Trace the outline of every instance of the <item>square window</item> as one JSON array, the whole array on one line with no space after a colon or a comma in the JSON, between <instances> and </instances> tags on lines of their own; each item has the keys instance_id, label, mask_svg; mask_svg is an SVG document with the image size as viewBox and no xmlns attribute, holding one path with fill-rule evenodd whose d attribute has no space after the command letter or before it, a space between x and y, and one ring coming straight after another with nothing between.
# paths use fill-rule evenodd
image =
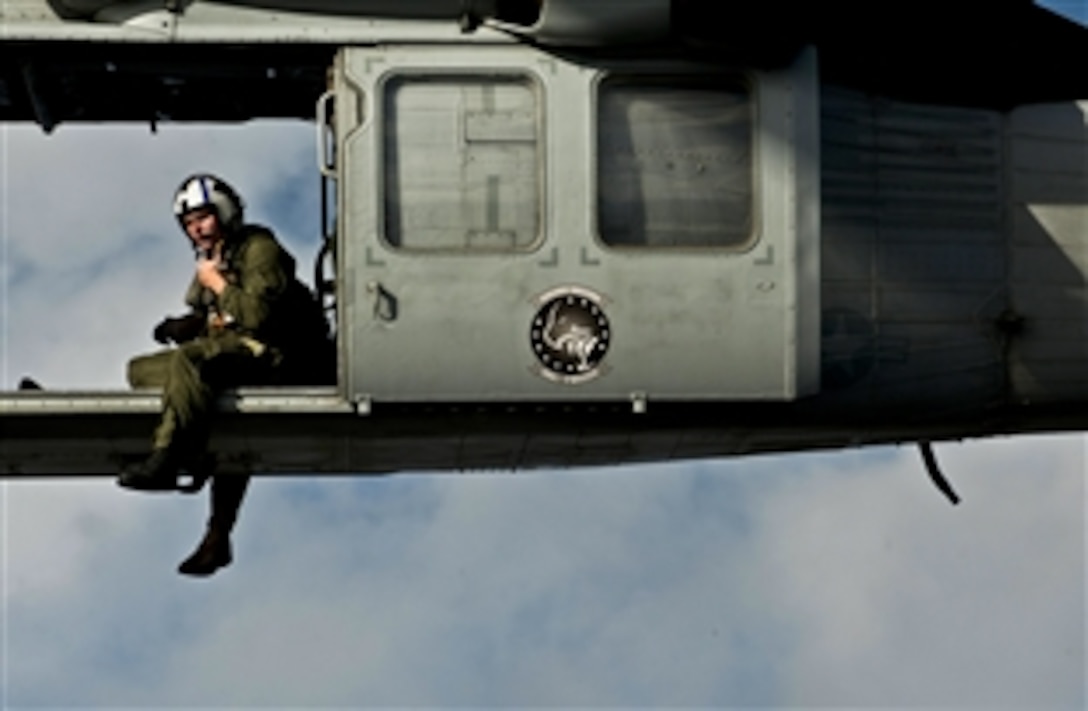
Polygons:
<instances>
[{"instance_id":1,"label":"square window","mask_svg":"<svg viewBox=\"0 0 1088 711\"><path fill-rule=\"evenodd\" d=\"M748 88L741 82L697 84L680 79L611 78L601 83L599 94L597 144L598 228L604 244L617 247L741 247L753 237L754 188L753 153L753 106Z\"/></svg>"},{"instance_id":2,"label":"square window","mask_svg":"<svg viewBox=\"0 0 1088 711\"><path fill-rule=\"evenodd\" d=\"M536 84L529 78L493 76L404 77L393 78L386 86L384 97L384 208L386 240L394 247L410 250L481 251L527 251L539 240L541 229L541 136Z\"/></svg>"}]
</instances>

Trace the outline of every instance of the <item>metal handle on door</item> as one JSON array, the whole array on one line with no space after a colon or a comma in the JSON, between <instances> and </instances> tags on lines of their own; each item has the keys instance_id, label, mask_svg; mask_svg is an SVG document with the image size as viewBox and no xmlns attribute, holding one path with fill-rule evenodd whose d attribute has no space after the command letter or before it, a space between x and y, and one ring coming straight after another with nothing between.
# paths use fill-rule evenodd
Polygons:
<instances>
[{"instance_id":1,"label":"metal handle on door","mask_svg":"<svg viewBox=\"0 0 1088 711\"><path fill-rule=\"evenodd\" d=\"M372 294L374 298L374 303L373 314L375 319L387 322L391 322L397 319L399 310L397 297L379 282L373 281L368 283L366 288L368 293Z\"/></svg>"}]
</instances>

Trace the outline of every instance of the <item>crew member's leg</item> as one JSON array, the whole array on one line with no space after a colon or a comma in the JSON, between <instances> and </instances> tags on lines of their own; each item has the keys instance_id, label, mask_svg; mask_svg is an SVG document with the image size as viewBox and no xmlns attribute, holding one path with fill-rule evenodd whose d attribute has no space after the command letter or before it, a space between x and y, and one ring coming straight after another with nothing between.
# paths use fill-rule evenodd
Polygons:
<instances>
[{"instance_id":1,"label":"crew member's leg","mask_svg":"<svg viewBox=\"0 0 1088 711\"><path fill-rule=\"evenodd\" d=\"M272 375L266 362L254 356L251 350L228 333L221 337L196 339L175 349L133 359L129 366L128 379L133 387L163 387L163 415L153 437L153 452L141 470L123 473L120 483L140 488L173 487L176 483L178 465L196 461L205 452L215 397L225 387L269 380ZM222 475L213 477L210 498L211 512L206 533L194 552L179 565L179 572L186 575L207 576L232 562L230 537L249 481L248 475Z\"/></svg>"},{"instance_id":2,"label":"crew member's leg","mask_svg":"<svg viewBox=\"0 0 1088 711\"><path fill-rule=\"evenodd\" d=\"M162 387L162 415L152 437L152 453L144 463L125 472L119 482L124 486L149 489L174 488L178 468L199 462L206 449L212 412L217 394L223 387L244 382L255 371L260 370L252 353L233 337L196 338L173 349L133 359L129 365L128 377L132 387Z\"/></svg>"},{"instance_id":3,"label":"crew member's leg","mask_svg":"<svg viewBox=\"0 0 1088 711\"><path fill-rule=\"evenodd\" d=\"M232 561L230 534L236 522L238 514L250 477L246 475L222 475L212 478L211 499L211 510L206 533L195 551L179 565L178 572L186 575L201 576L212 575L218 568L228 566Z\"/></svg>"},{"instance_id":4,"label":"crew member's leg","mask_svg":"<svg viewBox=\"0 0 1088 711\"><path fill-rule=\"evenodd\" d=\"M166 381L169 363L175 349L171 348L144 355L134 357L129 361L126 374L129 385L134 389L143 388L162 388Z\"/></svg>"},{"instance_id":5,"label":"crew member's leg","mask_svg":"<svg viewBox=\"0 0 1088 711\"><path fill-rule=\"evenodd\" d=\"M232 551L230 537L249 482L249 475L213 475L211 486L210 503L210 515L205 535L194 552L179 565L179 573L196 576L207 576L232 563ZM236 348L234 344L224 341L219 344L224 351L204 361L201 383L207 383L215 392L225 386L243 384L263 378L261 363L248 349ZM209 419L206 415L195 419L200 423L207 423ZM207 429L202 429L197 436L207 439ZM194 430L193 425L186 425L185 431L191 434ZM186 414L179 411L179 418ZM204 452L203 442L199 451Z\"/></svg>"}]
</instances>

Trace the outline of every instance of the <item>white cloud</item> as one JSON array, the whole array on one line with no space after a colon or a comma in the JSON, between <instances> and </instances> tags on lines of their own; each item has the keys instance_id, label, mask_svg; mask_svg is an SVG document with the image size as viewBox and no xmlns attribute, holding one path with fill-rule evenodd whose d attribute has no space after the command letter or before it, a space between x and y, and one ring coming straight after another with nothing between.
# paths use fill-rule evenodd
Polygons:
<instances>
[{"instance_id":1,"label":"white cloud","mask_svg":"<svg viewBox=\"0 0 1088 711\"><path fill-rule=\"evenodd\" d=\"M64 271L131 247L134 241L155 238L184 243L171 212L174 191L188 173L212 172L230 181L245 197L267 192L303 170L308 174L314 173L312 129L302 122L262 122L250 125L222 126L165 126L155 135L124 126L63 126L50 136L43 136L32 126L7 127L9 172L8 199L12 212L7 222L16 251L36 267Z\"/></svg>"},{"instance_id":2,"label":"white cloud","mask_svg":"<svg viewBox=\"0 0 1088 711\"><path fill-rule=\"evenodd\" d=\"M850 466L841 476L821 475L775 497L767 513L761 547L774 579L775 600L792 614L799 626L799 645L790 657L792 702L837 705L960 705L1044 707L1084 700L1084 446L1082 437L1048 440L1009 440L962 447L945 445L945 469L965 499L960 508L949 507L934 489L925 489L921 463L907 458L876 472Z\"/></svg>"},{"instance_id":3,"label":"white cloud","mask_svg":"<svg viewBox=\"0 0 1088 711\"><path fill-rule=\"evenodd\" d=\"M140 496L63 484L12 487L12 503L28 511L54 511L58 516L41 524L55 533L35 539L27 516L9 541L11 572L21 581L11 607L13 703L298 706L337 705L702 705L949 706L1006 704L1032 708L1083 703L1083 443L1079 437L938 447L965 503L954 509L929 485L913 451L807 455L563 474L403 477L376 480L256 481L237 535L237 564L207 583L178 579L171 570L199 533L204 502ZM27 578L45 550L59 553L65 575ZM80 519L100 508L109 524L98 538L80 541ZM46 687L48 670L66 669L67 689Z\"/></svg>"}]
</instances>

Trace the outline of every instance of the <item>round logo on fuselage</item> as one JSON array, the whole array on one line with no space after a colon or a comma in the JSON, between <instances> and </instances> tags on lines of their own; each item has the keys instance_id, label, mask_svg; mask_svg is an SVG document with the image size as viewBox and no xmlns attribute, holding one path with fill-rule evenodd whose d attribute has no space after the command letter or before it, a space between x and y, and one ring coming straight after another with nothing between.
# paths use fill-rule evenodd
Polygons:
<instances>
[{"instance_id":1,"label":"round logo on fuselage","mask_svg":"<svg viewBox=\"0 0 1088 711\"><path fill-rule=\"evenodd\" d=\"M611 329L598 295L586 289L575 287L562 287L548 292L537 299L539 307L532 321L530 331L530 343L538 362L536 370L542 376L558 382L573 384L587 381L601 374L601 364L608 350L611 338Z\"/></svg>"}]
</instances>

